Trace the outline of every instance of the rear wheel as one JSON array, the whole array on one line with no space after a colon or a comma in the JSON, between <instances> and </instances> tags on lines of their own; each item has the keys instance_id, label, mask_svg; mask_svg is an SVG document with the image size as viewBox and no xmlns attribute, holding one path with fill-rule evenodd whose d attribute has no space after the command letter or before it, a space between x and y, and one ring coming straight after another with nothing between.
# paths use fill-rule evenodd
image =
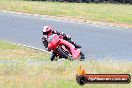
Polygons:
<instances>
[{"instance_id":1,"label":"rear wheel","mask_svg":"<svg viewBox=\"0 0 132 88\"><path fill-rule=\"evenodd\" d=\"M84 61L85 59L85 57L83 53L81 51L80 54L80 61Z\"/></svg>"}]
</instances>

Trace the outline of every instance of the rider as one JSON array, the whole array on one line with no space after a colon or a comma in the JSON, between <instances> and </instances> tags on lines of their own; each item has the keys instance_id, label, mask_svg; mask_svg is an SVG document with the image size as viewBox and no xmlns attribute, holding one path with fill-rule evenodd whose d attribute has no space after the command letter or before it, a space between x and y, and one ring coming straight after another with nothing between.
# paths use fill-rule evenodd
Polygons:
<instances>
[{"instance_id":1,"label":"rider","mask_svg":"<svg viewBox=\"0 0 132 88\"><path fill-rule=\"evenodd\" d=\"M81 46L76 44L76 43L72 41L70 36L63 33L64 32L59 32L55 30L51 29L53 28L49 26L44 26L42 32L43 32L43 36L44 36L42 39L42 41L46 49L48 47L48 43L47 38L51 35L53 34L62 35L64 40L66 40L71 43L76 47L74 48L81 48ZM55 57L56 55L53 51L51 58L52 61Z\"/></svg>"},{"instance_id":2,"label":"rider","mask_svg":"<svg viewBox=\"0 0 132 88\"><path fill-rule=\"evenodd\" d=\"M57 31L52 29L52 27L48 26L44 26L42 31L44 36L42 39L43 43L45 46L46 49L48 45L48 44L47 40L46 40L49 36L53 34L62 35L64 40L66 40L71 43L76 47L74 48L81 48L81 46L76 44L76 43L72 41L70 36L65 34L62 32L57 32ZM45 35L46 35L46 36L45 37Z\"/></svg>"}]
</instances>

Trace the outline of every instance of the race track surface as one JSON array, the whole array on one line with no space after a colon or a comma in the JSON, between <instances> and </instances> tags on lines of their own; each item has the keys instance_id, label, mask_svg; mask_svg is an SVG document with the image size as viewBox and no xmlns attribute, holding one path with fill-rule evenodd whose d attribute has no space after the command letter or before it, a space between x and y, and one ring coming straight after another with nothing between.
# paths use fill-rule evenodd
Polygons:
<instances>
[{"instance_id":1,"label":"race track surface","mask_svg":"<svg viewBox=\"0 0 132 88\"><path fill-rule=\"evenodd\" d=\"M66 21L48 18L40 16L34 16L18 14L6 12L0 12L0 40L8 41L22 44L35 47L37 48L44 49L44 48L41 41L42 33L42 27L45 25L49 25L53 27L56 30L63 32L72 36L72 39L83 46L82 49L85 54L88 58L93 57L94 57L97 59L102 59L108 57L110 57L116 59L127 59L132 60L132 29L117 27L112 27L107 25L103 25L89 24L76 22Z\"/></svg>"}]
</instances>

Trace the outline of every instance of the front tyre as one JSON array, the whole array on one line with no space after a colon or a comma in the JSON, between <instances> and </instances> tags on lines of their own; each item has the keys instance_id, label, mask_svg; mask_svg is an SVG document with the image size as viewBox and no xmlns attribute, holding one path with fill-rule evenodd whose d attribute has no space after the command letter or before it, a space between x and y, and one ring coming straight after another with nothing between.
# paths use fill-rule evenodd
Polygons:
<instances>
[{"instance_id":1,"label":"front tyre","mask_svg":"<svg viewBox=\"0 0 132 88\"><path fill-rule=\"evenodd\" d=\"M66 50L65 52L62 48L58 48L57 51L60 53L61 57L67 59L71 61L73 60L72 56L69 56L67 52L66 54Z\"/></svg>"},{"instance_id":2,"label":"front tyre","mask_svg":"<svg viewBox=\"0 0 132 88\"><path fill-rule=\"evenodd\" d=\"M66 60L68 57L68 55L61 49L63 48L57 48L57 51L60 53L61 57L65 58Z\"/></svg>"}]
</instances>

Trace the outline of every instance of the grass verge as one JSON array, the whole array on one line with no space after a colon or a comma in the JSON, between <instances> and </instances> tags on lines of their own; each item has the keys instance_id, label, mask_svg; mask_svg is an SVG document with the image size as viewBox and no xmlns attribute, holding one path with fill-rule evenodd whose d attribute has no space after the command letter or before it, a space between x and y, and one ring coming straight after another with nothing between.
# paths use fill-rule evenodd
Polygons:
<instances>
[{"instance_id":1,"label":"grass verge","mask_svg":"<svg viewBox=\"0 0 132 88\"><path fill-rule=\"evenodd\" d=\"M132 24L132 5L126 4L110 4L102 3L98 4L92 3L69 3L51 2L39 2L25 1L7 0L0 0L0 10L6 10L13 11L24 12L34 14L47 15L51 16L55 16L69 18L76 19L80 19L84 21L92 20L97 21L110 22L123 23L128 24Z\"/></svg>"},{"instance_id":2,"label":"grass verge","mask_svg":"<svg viewBox=\"0 0 132 88\"><path fill-rule=\"evenodd\" d=\"M95 60L92 58L88 58L90 59L83 62L77 61L69 61L65 60L55 61L51 62L49 59L49 55L43 52L42 52L28 48L16 45L13 45L7 42L4 42L0 41L0 88L80 88L80 86L76 83L75 76L77 72L77 68L81 65L86 69L87 73L92 73L90 74L97 73L119 73L124 74L126 73L132 75L132 69L131 71L132 66L132 62L126 61L118 61L109 59L103 60ZM128 84L91 84L82 86L82 88L106 88L107 85L107 88L131 88L132 84L132 83Z\"/></svg>"}]
</instances>

